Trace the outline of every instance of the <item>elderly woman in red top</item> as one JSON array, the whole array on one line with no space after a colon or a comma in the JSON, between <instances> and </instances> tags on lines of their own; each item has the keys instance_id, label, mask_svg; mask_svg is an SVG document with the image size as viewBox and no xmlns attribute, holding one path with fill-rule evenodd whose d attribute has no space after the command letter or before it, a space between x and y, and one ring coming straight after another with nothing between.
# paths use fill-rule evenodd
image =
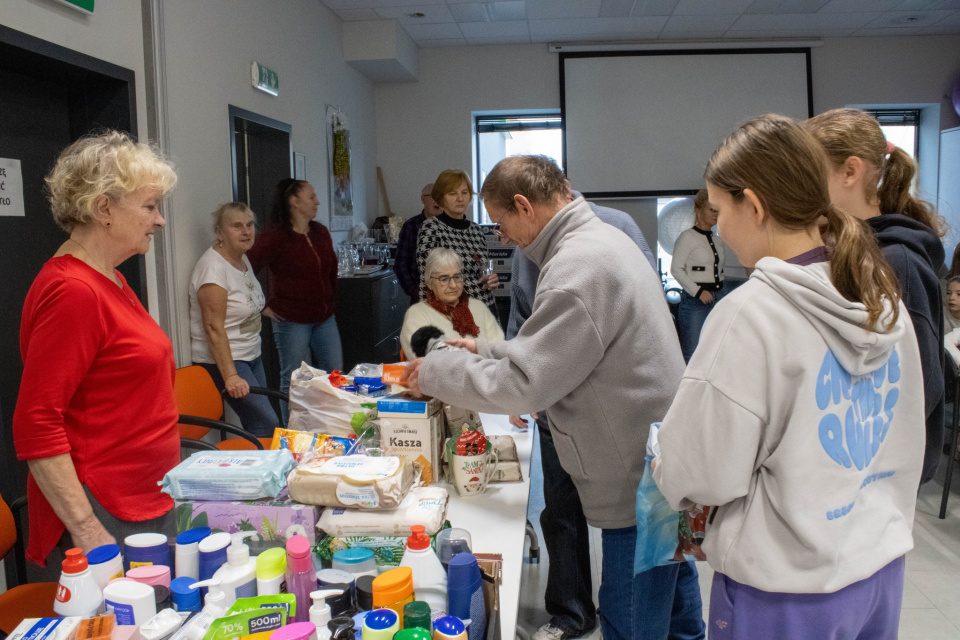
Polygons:
<instances>
[{"instance_id":1,"label":"elderly woman in red top","mask_svg":"<svg viewBox=\"0 0 960 640\"><path fill-rule=\"evenodd\" d=\"M63 550L75 546L87 551L140 531L172 532L172 500L156 485L179 460L178 413L173 395L174 361L171 342L140 303L116 267L131 256L147 253L153 233L165 223L159 208L161 198L173 188L177 179L172 167L145 144L133 142L126 134L113 131L83 138L64 149L46 180L54 219L70 236L37 275L24 302L20 338L24 370L12 426L18 459L27 460L30 534L27 558L56 574Z\"/></svg>"},{"instance_id":2,"label":"elderly woman in red top","mask_svg":"<svg viewBox=\"0 0 960 640\"><path fill-rule=\"evenodd\" d=\"M337 302L337 280L338 264L330 233L325 226L314 220L319 203L314 188L304 180L284 179L278 184L272 214L272 224L246 254L256 272L269 267L269 290L263 314L271 319L280 365L280 391L288 395L291 374L303 361L327 371L343 368L342 348L334 314ZM282 421L285 426L288 418L288 406L281 401Z\"/></svg>"}]
</instances>

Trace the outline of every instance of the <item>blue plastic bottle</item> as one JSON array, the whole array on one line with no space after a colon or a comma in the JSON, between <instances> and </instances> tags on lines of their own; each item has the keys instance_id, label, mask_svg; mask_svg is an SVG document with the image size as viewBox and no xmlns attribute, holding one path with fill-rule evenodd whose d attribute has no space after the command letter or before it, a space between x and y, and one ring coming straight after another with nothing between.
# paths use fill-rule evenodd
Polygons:
<instances>
[{"instance_id":1,"label":"blue plastic bottle","mask_svg":"<svg viewBox=\"0 0 960 640\"><path fill-rule=\"evenodd\" d=\"M453 557L449 563L448 576L448 613L465 622L469 621L467 635L469 640L484 640L486 627L484 600L481 572L475 556L471 553L461 553Z\"/></svg>"}]
</instances>

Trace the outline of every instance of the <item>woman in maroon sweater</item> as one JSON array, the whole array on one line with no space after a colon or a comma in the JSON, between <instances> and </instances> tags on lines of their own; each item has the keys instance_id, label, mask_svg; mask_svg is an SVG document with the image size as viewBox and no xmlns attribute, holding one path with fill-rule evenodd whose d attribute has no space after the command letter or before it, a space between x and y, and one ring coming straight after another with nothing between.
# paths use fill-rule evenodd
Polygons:
<instances>
[{"instance_id":1,"label":"woman in maroon sweater","mask_svg":"<svg viewBox=\"0 0 960 640\"><path fill-rule=\"evenodd\" d=\"M171 342L143 307L116 267L128 258L148 251L153 233L165 224L158 205L177 182L173 168L147 145L133 142L125 133L111 132L78 140L62 152L46 181L54 219L70 236L37 275L24 302L20 336L24 369L13 421L13 433L18 459L28 460L29 559L43 567L49 562L48 575L58 575L63 551L73 546L88 550L138 532L173 533L172 498L160 492L157 482L179 461L178 413L173 395L174 361Z\"/></svg>"},{"instance_id":2,"label":"woman in maroon sweater","mask_svg":"<svg viewBox=\"0 0 960 640\"><path fill-rule=\"evenodd\" d=\"M278 184L272 214L272 225L261 235L247 255L255 271L269 267L269 287L266 306L262 313L271 319L280 362L280 391L288 395L291 374L303 361L327 371L343 368L342 348L334 314L337 302L337 260L329 230L314 219L319 204L314 188L304 180L285 179ZM285 403L281 403L283 425L287 423L288 409Z\"/></svg>"}]
</instances>

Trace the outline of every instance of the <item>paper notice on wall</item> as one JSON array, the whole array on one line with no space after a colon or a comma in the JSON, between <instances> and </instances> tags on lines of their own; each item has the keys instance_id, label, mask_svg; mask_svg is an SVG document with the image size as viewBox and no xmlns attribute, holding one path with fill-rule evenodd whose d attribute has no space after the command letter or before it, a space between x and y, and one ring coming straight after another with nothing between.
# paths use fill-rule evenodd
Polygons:
<instances>
[{"instance_id":1,"label":"paper notice on wall","mask_svg":"<svg viewBox=\"0 0 960 640\"><path fill-rule=\"evenodd\" d=\"M21 160L0 158L0 217L25 217L21 168Z\"/></svg>"}]
</instances>

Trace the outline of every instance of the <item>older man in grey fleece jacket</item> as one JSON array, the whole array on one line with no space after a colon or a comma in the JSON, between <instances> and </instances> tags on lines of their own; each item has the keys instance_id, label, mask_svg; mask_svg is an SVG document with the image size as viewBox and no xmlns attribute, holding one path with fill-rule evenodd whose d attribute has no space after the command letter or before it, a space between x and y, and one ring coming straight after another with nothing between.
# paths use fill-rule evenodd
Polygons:
<instances>
[{"instance_id":1,"label":"older man in grey fleece jacket","mask_svg":"<svg viewBox=\"0 0 960 640\"><path fill-rule=\"evenodd\" d=\"M513 340L497 343L470 340L458 341L471 352L438 351L407 365L410 389L459 405L493 413L519 414L546 408L560 461L575 482L588 523L603 530L603 573L599 596L601 621L605 640L643 638L644 617L669 618L674 598L662 598L664 590L672 595L675 584L648 584L635 590L632 561L636 539L635 495L644 467L645 446L650 423L662 420L678 387L685 366L659 281L638 247L624 233L600 221L581 197L567 204L565 176L550 159L540 156L516 156L501 161L491 172L480 191L490 218L541 270L532 313ZM648 598L660 602L660 611L650 612Z\"/></svg>"}]
</instances>

